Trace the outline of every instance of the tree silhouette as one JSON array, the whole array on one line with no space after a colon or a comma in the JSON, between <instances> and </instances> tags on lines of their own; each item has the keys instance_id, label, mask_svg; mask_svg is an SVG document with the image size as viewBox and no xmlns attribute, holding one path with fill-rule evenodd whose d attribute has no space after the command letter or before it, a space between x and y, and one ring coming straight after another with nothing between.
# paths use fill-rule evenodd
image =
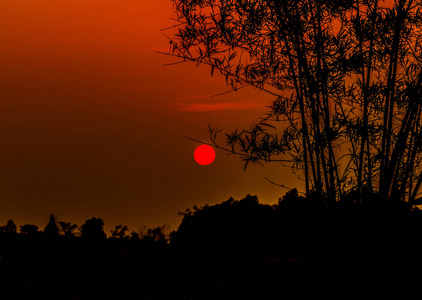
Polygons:
<instances>
[{"instance_id":1,"label":"tree silhouette","mask_svg":"<svg viewBox=\"0 0 422 300\"><path fill-rule=\"evenodd\" d=\"M133 241L139 241L140 239L140 233L138 232L132 231L130 234L130 240Z\"/></svg>"},{"instance_id":2,"label":"tree silhouette","mask_svg":"<svg viewBox=\"0 0 422 300\"><path fill-rule=\"evenodd\" d=\"M315 205L311 201L300 203L305 198L297 196L297 191L293 191L285 195L279 204L271 206L258 203L258 197L249 195L240 200L229 199L219 204L196 207L183 213L183 219L177 231L171 234L171 244L177 268L199 295L197 299L274 299L282 296L289 291L298 292L310 283L303 274L304 260L310 258L317 248L322 248L315 237L321 225L315 221L322 216L322 210L318 211L310 208ZM221 295L208 298L203 295L215 288L211 284L216 281L232 287L225 291L221 291ZM243 295L230 295L234 290L243 292ZM307 211L315 215L303 213ZM311 265L309 259L306 266ZM323 280L330 280L328 276Z\"/></svg>"},{"instance_id":3,"label":"tree silhouette","mask_svg":"<svg viewBox=\"0 0 422 300\"><path fill-rule=\"evenodd\" d=\"M0 230L1 233L4 234L8 235L12 235L16 234L17 230L17 228L13 220L8 220L8 221L6 225L1 227Z\"/></svg>"},{"instance_id":4,"label":"tree silhouette","mask_svg":"<svg viewBox=\"0 0 422 300\"><path fill-rule=\"evenodd\" d=\"M268 205L259 204L257 196L253 196L247 195L244 199L237 201L231 198L221 203L212 206L194 207L194 211L188 210L182 214L184 217L177 231L172 234L171 243L180 254L184 257L195 262L201 257L206 257L208 262L216 267L226 263L232 263L236 261L240 261L261 259L264 255L270 255L265 251L273 251L276 249L270 249L269 244L271 240L275 240L274 232L275 228L274 220L275 214L273 208Z\"/></svg>"},{"instance_id":5,"label":"tree silhouette","mask_svg":"<svg viewBox=\"0 0 422 300\"><path fill-rule=\"evenodd\" d=\"M128 228L125 224L125 226L121 225L116 225L114 230L111 230L111 234L112 238L120 239L121 240L127 239L130 237L126 235L127 230L128 232Z\"/></svg>"},{"instance_id":6,"label":"tree silhouette","mask_svg":"<svg viewBox=\"0 0 422 300\"><path fill-rule=\"evenodd\" d=\"M78 225L77 224L73 224L70 222L66 222L60 221L59 224L60 228L59 230L62 235L67 238L74 237L75 237L75 233L74 232L78 227Z\"/></svg>"},{"instance_id":7,"label":"tree silhouette","mask_svg":"<svg viewBox=\"0 0 422 300\"><path fill-rule=\"evenodd\" d=\"M139 231L143 241L150 242L154 242L167 243L167 229L168 229L166 225L162 225L164 226L158 226L151 228L146 228L146 226L141 227Z\"/></svg>"},{"instance_id":8,"label":"tree silhouette","mask_svg":"<svg viewBox=\"0 0 422 300\"><path fill-rule=\"evenodd\" d=\"M43 231L44 236L48 237L49 238L57 238L59 235L59 228L57 227L54 215L51 215L50 218L49 223L48 223Z\"/></svg>"},{"instance_id":9,"label":"tree silhouette","mask_svg":"<svg viewBox=\"0 0 422 300\"><path fill-rule=\"evenodd\" d=\"M92 218L88 220L80 227L81 233L81 237L85 239L96 240L106 239L106 235L103 229L104 223L102 219L100 218Z\"/></svg>"},{"instance_id":10,"label":"tree silhouette","mask_svg":"<svg viewBox=\"0 0 422 300\"><path fill-rule=\"evenodd\" d=\"M176 8L178 33L170 40L170 55L211 66L211 75L216 69L225 77L228 85L235 91L241 88L251 86L273 95L275 99L266 116L248 130L236 131L225 135L227 146L219 146L217 139L220 129L210 127L211 144L241 157L245 162L245 169L249 162L274 161L303 172L306 194L323 195L327 205L338 201L343 194L357 190L357 202L374 199L370 196L379 190L379 198L417 203L422 182L422 129L421 122L422 100L422 50L421 46L422 4L421 0L396 0L390 5L378 0L337 1L317 0L196 1L188 0L173 0Z\"/></svg>"},{"instance_id":11,"label":"tree silhouette","mask_svg":"<svg viewBox=\"0 0 422 300\"><path fill-rule=\"evenodd\" d=\"M38 228L38 226L30 224L26 224L21 226L20 227L20 233L25 236L33 238L33 237L37 237L39 233Z\"/></svg>"}]
</instances>

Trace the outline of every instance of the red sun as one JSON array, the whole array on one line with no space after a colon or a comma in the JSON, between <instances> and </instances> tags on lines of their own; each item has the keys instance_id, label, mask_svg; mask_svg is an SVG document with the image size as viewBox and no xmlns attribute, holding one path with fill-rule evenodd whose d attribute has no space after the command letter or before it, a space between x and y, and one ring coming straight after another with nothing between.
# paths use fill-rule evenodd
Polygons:
<instances>
[{"instance_id":1,"label":"red sun","mask_svg":"<svg viewBox=\"0 0 422 300\"><path fill-rule=\"evenodd\" d=\"M215 153L214 149L210 146L206 145L202 145L197 147L194 153L194 157L196 162L201 165L208 165L212 163L214 161L215 157Z\"/></svg>"}]
</instances>

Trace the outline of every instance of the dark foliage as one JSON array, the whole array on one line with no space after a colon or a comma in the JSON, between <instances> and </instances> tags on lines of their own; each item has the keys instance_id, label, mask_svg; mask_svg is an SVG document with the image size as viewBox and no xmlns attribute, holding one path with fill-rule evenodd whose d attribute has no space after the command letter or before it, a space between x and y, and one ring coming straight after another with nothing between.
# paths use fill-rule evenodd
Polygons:
<instances>
[{"instance_id":1,"label":"dark foliage","mask_svg":"<svg viewBox=\"0 0 422 300\"><path fill-rule=\"evenodd\" d=\"M184 213L184 218L177 232L173 233L171 242L179 276L183 275L181 293L191 288L198 299L275 299L271 295L290 297L292 293L297 297L334 294L338 296L372 292L381 293L396 292L414 294L420 286L422 261L419 254L422 249L418 238L422 225L422 214L405 203L379 201L361 203L352 195L346 196L334 206L326 207L323 200L311 195L307 198L298 196L296 189L287 193L275 206L259 204L255 196L249 196L239 201L230 199L220 204L198 208Z\"/></svg>"},{"instance_id":2,"label":"dark foliage","mask_svg":"<svg viewBox=\"0 0 422 300\"><path fill-rule=\"evenodd\" d=\"M299 196L297 190L290 190L273 206L258 203L258 197L248 195L242 200L229 199L219 204L196 207L183 213L183 219L178 229L167 235L165 226L129 232L127 226L117 225L108 238L103 231L104 222L98 218L89 219L80 228L85 231L80 235L72 231L77 227L66 222L58 222L63 230L58 230L53 215L42 233L35 225L23 225L18 233L13 221L9 220L0 235L0 287L3 292L14 292L14 299L40 298L45 299L216 299L270 299L314 297L332 294L339 298L348 295L359 297L363 294L374 293L379 297L397 292L401 294L417 295L422 287L422 263L419 233L422 227L422 213L407 203L382 201L377 194L367 195L372 201L358 202L359 193L353 192L343 196L335 205L326 207L323 199L317 199L315 195Z\"/></svg>"}]
</instances>

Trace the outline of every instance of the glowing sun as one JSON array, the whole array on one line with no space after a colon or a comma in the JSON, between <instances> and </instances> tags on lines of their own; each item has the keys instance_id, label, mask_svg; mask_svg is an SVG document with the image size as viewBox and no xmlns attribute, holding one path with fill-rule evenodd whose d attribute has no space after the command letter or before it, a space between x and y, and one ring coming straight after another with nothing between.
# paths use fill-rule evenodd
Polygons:
<instances>
[{"instance_id":1,"label":"glowing sun","mask_svg":"<svg viewBox=\"0 0 422 300\"><path fill-rule=\"evenodd\" d=\"M196 162L201 165L208 165L212 163L214 161L215 157L215 153L214 149L210 146L206 145L202 145L197 147L194 153L194 157Z\"/></svg>"}]
</instances>

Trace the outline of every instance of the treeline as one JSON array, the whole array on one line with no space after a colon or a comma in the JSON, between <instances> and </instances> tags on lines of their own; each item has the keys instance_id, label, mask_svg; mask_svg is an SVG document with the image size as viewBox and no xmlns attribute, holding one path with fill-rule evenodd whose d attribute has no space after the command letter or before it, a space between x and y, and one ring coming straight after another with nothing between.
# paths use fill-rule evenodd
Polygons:
<instances>
[{"instance_id":1,"label":"treeline","mask_svg":"<svg viewBox=\"0 0 422 300\"><path fill-rule=\"evenodd\" d=\"M13 290L18 300L39 295L44 299L273 299L295 293L297 297L302 294L353 293L398 290L402 293L419 291L422 286L422 245L421 241L422 211L403 202L388 202L377 199L377 195L368 195L368 200L363 205L353 193L346 195L335 205L327 207L324 200L315 196L301 197L296 190L291 190L274 205L261 204L256 196L248 196L240 200L230 199L219 204L193 208L181 213L183 219L178 229L167 235L165 226L128 233L127 226L117 225L108 238L104 231L104 222L98 218L87 220L76 233L77 225L65 222L56 222L53 216L42 231L32 225L21 225L19 234L12 220L0 229L0 284L3 290Z\"/></svg>"},{"instance_id":2,"label":"treeline","mask_svg":"<svg viewBox=\"0 0 422 300\"><path fill-rule=\"evenodd\" d=\"M19 226L19 230L13 220L8 220L5 226L0 226L0 236L5 237L11 237L17 235L34 238L43 238L52 239L61 237L62 238L102 239L106 238L107 236L104 230L104 221L100 218L92 218L88 220L80 227L76 224L62 221L56 222L54 215L51 215L48 223L43 230L39 230L38 226L30 224ZM129 232L127 225L116 225L114 229L110 231L109 238L127 240L136 239L153 240L168 240L168 229L166 225L149 228L143 227L136 231Z\"/></svg>"},{"instance_id":3,"label":"treeline","mask_svg":"<svg viewBox=\"0 0 422 300\"><path fill-rule=\"evenodd\" d=\"M422 242L422 211L404 202L383 200L375 193L366 195L367 199L364 203L359 201L359 194L352 192L343 196L336 204L327 206L325 200L312 194L307 197L299 196L297 190L291 190L274 205L259 204L257 196L248 196L238 202L232 198L217 205L197 207L184 213L183 221L172 237L173 250L182 266L189 270L186 275L189 282L195 282L197 295L204 295L202 291L217 290L220 284L211 285L213 274L217 274L225 287L213 299L221 299L223 294L231 295L226 299L276 299L272 295L289 297L291 293L305 297L334 293L336 297L369 292L384 293L399 292L403 295L417 293L422 286Z\"/></svg>"},{"instance_id":4,"label":"treeline","mask_svg":"<svg viewBox=\"0 0 422 300\"><path fill-rule=\"evenodd\" d=\"M2 290L10 292L12 298L3 299L28 299L36 295L44 299L128 299L134 295L156 295L160 289L160 284L168 270L169 252L167 230L166 226L161 226L153 228L143 228L137 232L133 231L129 233L127 226L119 225L112 229L108 238L104 230L104 221L100 218L93 218L88 220L81 226L68 222L57 222L52 215L48 224L41 230L35 225L28 224L20 226L18 230L14 222L10 220L0 228L0 286Z\"/></svg>"}]
</instances>

